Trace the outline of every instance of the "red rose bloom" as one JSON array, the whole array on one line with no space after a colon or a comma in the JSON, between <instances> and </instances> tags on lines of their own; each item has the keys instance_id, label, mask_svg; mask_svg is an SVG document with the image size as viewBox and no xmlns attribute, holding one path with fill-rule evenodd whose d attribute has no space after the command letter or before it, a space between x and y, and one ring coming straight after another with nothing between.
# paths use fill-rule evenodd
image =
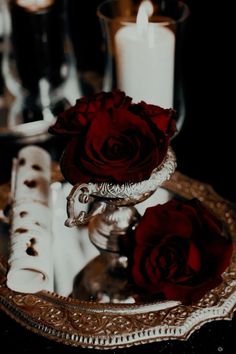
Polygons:
<instances>
[{"instance_id":1,"label":"red rose bloom","mask_svg":"<svg viewBox=\"0 0 236 354\"><path fill-rule=\"evenodd\" d=\"M64 112L60 113L54 126L50 127L49 130L51 134L68 136L69 135L78 135L91 121L96 116L97 112L109 110L111 108L117 108L121 107L125 108L129 106L132 99L124 94L124 92L118 91L103 93L99 93L94 95L90 97L84 97L77 100L75 106L71 107Z\"/></svg>"},{"instance_id":2,"label":"red rose bloom","mask_svg":"<svg viewBox=\"0 0 236 354\"><path fill-rule=\"evenodd\" d=\"M134 105L133 104L132 111L134 112L145 119L151 119L158 128L159 129L170 136L173 136L176 130L176 124L175 120L172 119L173 114L173 110L171 109L164 109L158 106L156 106L151 104L147 104L143 101L138 104Z\"/></svg>"},{"instance_id":3,"label":"red rose bloom","mask_svg":"<svg viewBox=\"0 0 236 354\"><path fill-rule=\"evenodd\" d=\"M170 109L165 109L142 102L138 104L132 104L132 99L119 90L107 93L104 92L91 97L77 100L76 105L60 115L56 123L49 131L54 134L72 136L62 157L61 168L64 176L70 183L107 182L117 183L132 182L138 182L149 178L153 170L161 164L167 152L170 137L175 133L175 112Z\"/></svg>"},{"instance_id":4,"label":"red rose bloom","mask_svg":"<svg viewBox=\"0 0 236 354\"><path fill-rule=\"evenodd\" d=\"M179 300L185 303L191 303L201 298L207 291L216 286L221 282L221 275L229 264L232 253L232 244L230 240L224 233L222 225L217 218L210 213L199 201L194 199L190 201L184 202L172 200L163 205L159 205L147 209L135 232L135 245L132 244L133 250L129 265L131 270L133 282L145 293L151 295L160 296L170 300Z\"/></svg>"}]
</instances>

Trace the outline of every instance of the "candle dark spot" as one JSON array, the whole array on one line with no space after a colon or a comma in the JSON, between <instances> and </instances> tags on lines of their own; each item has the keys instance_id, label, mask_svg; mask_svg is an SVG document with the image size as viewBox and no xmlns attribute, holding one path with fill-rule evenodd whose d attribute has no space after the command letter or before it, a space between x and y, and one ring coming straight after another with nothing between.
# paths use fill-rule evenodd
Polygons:
<instances>
[{"instance_id":1,"label":"candle dark spot","mask_svg":"<svg viewBox=\"0 0 236 354\"><path fill-rule=\"evenodd\" d=\"M35 222L35 225L40 226L42 225L38 222Z\"/></svg>"},{"instance_id":2,"label":"candle dark spot","mask_svg":"<svg viewBox=\"0 0 236 354\"><path fill-rule=\"evenodd\" d=\"M20 227L21 228L17 228L14 232L15 233L21 233L19 234L25 233L29 230L28 229Z\"/></svg>"},{"instance_id":3,"label":"candle dark spot","mask_svg":"<svg viewBox=\"0 0 236 354\"><path fill-rule=\"evenodd\" d=\"M32 169L36 170L37 171L42 171L42 167L36 164L34 164L33 166L32 164Z\"/></svg>"},{"instance_id":4,"label":"candle dark spot","mask_svg":"<svg viewBox=\"0 0 236 354\"><path fill-rule=\"evenodd\" d=\"M19 165L21 166L25 165L26 161L25 158L21 158L19 161Z\"/></svg>"},{"instance_id":5,"label":"candle dark spot","mask_svg":"<svg viewBox=\"0 0 236 354\"><path fill-rule=\"evenodd\" d=\"M29 246L26 250L26 253L30 256L37 256L38 254L38 253L34 248L30 246L30 248Z\"/></svg>"},{"instance_id":6,"label":"candle dark spot","mask_svg":"<svg viewBox=\"0 0 236 354\"><path fill-rule=\"evenodd\" d=\"M25 246L27 246L26 253L30 256L37 256L38 254L38 253L34 248L35 243L36 245L36 240L34 237L30 239L30 243Z\"/></svg>"},{"instance_id":7,"label":"candle dark spot","mask_svg":"<svg viewBox=\"0 0 236 354\"><path fill-rule=\"evenodd\" d=\"M27 180L23 182L25 183L24 184L28 187L31 188L35 188L37 186L37 182L34 180L29 180L31 181Z\"/></svg>"},{"instance_id":8,"label":"candle dark spot","mask_svg":"<svg viewBox=\"0 0 236 354\"><path fill-rule=\"evenodd\" d=\"M20 211L20 215L19 213L20 217L24 218L22 217L24 217L29 214L27 213L29 212L23 211L21 213Z\"/></svg>"}]
</instances>

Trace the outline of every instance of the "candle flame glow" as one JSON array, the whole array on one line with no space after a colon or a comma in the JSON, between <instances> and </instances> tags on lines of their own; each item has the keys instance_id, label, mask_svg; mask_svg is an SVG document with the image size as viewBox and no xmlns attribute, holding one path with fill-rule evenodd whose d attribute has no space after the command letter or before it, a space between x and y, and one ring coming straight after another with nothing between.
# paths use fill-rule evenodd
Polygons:
<instances>
[{"instance_id":1,"label":"candle flame glow","mask_svg":"<svg viewBox=\"0 0 236 354\"><path fill-rule=\"evenodd\" d=\"M32 11L32 12L41 10L47 7L52 5L53 4L55 0L17 0L16 3L20 6L28 10L28 11Z\"/></svg>"},{"instance_id":2,"label":"candle flame glow","mask_svg":"<svg viewBox=\"0 0 236 354\"><path fill-rule=\"evenodd\" d=\"M140 4L136 20L137 28L137 30L140 35L142 35L147 32L148 28L148 18L152 16L154 9L152 4L151 1L147 0L145 0Z\"/></svg>"}]
</instances>

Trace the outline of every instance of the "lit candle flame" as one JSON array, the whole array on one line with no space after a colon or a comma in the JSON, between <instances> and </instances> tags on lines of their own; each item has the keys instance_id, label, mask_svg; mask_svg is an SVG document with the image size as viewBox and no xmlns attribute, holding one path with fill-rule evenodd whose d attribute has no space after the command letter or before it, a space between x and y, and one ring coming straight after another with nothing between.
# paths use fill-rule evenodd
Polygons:
<instances>
[{"instance_id":1,"label":"lit candle flame","mask_svg":"<svg viewBox=\"0 0 236 354\"><path fill-rule=\"evenodd\" d=\"M149 18L152 16L154 9L152 4L151 1L147 0L145 0L140 4L136 20L137 28L137 33L138 31L139 35L143 35L145 33L147 33L148 29Z\"/></svg>"}]
</instances>

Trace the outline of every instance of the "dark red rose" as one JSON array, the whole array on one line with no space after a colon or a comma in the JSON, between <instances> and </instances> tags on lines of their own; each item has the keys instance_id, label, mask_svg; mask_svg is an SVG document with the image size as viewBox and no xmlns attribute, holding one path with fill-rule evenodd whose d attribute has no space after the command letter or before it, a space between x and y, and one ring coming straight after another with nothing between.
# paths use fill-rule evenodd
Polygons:
<instances>
[{"instance_id":1,"label":"dark red rose","mask_svg":"<svg viewBox=\"0 0 236 354\"><path fill-rule=\"evenodd\" d=\"M130 97L126 96L124 92L118 91L114 91L109 93L102 93L95 95L90 98L84 98L77 100L76 105L60 115L55 125L51 128L49 132L60 135L70 135L71 138L62 157L61 166L62 172L65 178L73 184L79 183L98 182L110 182L115 183L134 182L138 182L149 178L153 169L159 166L165 158L167 151L170 137L174 134L175 118L175 112L172 110L166 110L152 105L148 105L144 103L138 104L132 104Z\"/></svg>"},{"instance_id":2,"label":"dark red rose","mask_svg":"<svg viewBox=\"0 0 236 354\"><path fill-rule=\"evenodd\" d=\"M146 294L159 296L169 300L179 300L185 303L192 303L202 297L207 291L216 286L221 282L221 275L230 263L232 252L232 244L230 239L226 235L220 221L214 216L197 200L194 199L186 202L172 200L163 205L159 205L147 209L143 217L137 227L135 233L135 244L132 244L132 254L129 265L132 275L133 282Z\"/></svg>"},{"instance_id":3,"label":"dark red rose","mask_svg":"<svg viewBox=\"0 0 236 354\"><path fill-rule=\"evenodd\" d=\"M55 125L49 128L49 132L53 134L60 135L78 135L90 122L99 111L109 110L111 108L117 108L121 107L126 108L131 104L132 99L124 94L126 93L117 90L113 90L115 91L106 93L104 92L96 94L90 97L84 97L77 100L75 105L67 110L61 113L58 117Z\"/></svg>"},{"instance_id":4,"label":"dark red rose","mask_svg":"<svg viewBox=\"0 0 236 354\"><path fill-rule=\"evenodd\" d=\"M158 129L159 129L170 136L173 136L176 131L176 122L173 118L176 112L171 109L164 109L158 106L156 106L151 104L147 104L143 101L138 104L134 105L133 104L132 110L137 114L145 119L150 119Z\"/></svg>"}]
</instances>

